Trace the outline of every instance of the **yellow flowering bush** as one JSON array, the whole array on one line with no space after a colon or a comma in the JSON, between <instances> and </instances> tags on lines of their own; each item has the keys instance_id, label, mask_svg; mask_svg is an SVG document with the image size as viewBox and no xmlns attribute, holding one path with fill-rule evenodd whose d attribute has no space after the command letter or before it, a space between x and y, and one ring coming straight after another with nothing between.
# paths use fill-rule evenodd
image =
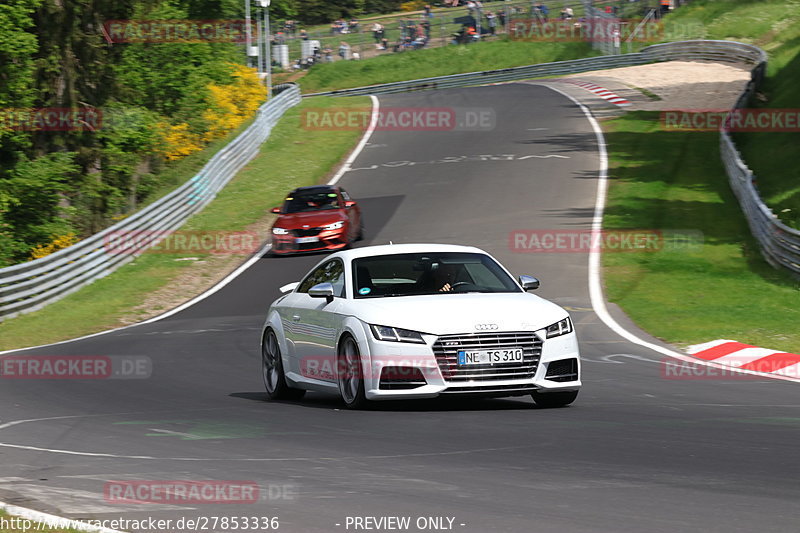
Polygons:
<instances>
[{"instance_id":1,"label":"yellow flowering bush","mask_svg":"<svg viewBox=\"0 0 800 533\"><path fill-rule=\"evenodd\" d=\"M70 233L60 236L54 236L52 241L49 243L35 246L31 252L31 259L38 259L54 253L54 252L68 247L78 242L78 239L75 233Z\"/></svg>"},{"instance_id":2,"label":"yellow flowering bush","mask_svg":"<svg viewBox=\"0 0 800 533\"><path fill-rule=\"evenodd\" d=\"M241 65L229 64L231 68L231 74L234 80L231 84L223 85L211 84L207 86L209 93L207 110L203 114L203 118L209 123L209 128L204 136L204 140L209 141L222 136L235 129L255 114L257 110L265 101L267 92L258 77L255 69Z\"/></svg>"},{"instance_id":3,"label":"yellow flowering bush","mask_svg":"<svg viewBox=\"0 0 800 533\"><path fill-rule=\"evenodd\" d=\"M162 141L159 150L164 156L168 160L172 161L180 159L202 149L202 140L200 136L190 131L188 123L182 123L174 125L164 122L158 122L157 127Z\"/></svg>"},{"instance_id":4,"label":"yellow flowering bush","mask_svg":"<svg viewBox=\"0 0 800 533\"><path fill-rule=\"evenodd\" d=\"M266 89L259 80L255 69L241 65L229 63L230 73L233 80L230 84L219 85L212 83L207 86L208 91L202 116L208 126L204 133L195 133L187 123L171 124L165 121L159 122L156 126L161 141L159 151L168 161L174 161L201 150L209 142L224 135L237 128L248 119L253 116L266 99Z\"/></svg>"},{"instance_id":5,"label":"yellow flowering bush","mask_svg":"<svg viewBox=\"0 0 800 533\"><path fill-rule=\"evenodd\" d=\"M407 12L416 11L422 10L428 2L424 0L412 0L414 1L409 1L401 3L400 6L401 11Z\"/></svg>"}]
</instances>

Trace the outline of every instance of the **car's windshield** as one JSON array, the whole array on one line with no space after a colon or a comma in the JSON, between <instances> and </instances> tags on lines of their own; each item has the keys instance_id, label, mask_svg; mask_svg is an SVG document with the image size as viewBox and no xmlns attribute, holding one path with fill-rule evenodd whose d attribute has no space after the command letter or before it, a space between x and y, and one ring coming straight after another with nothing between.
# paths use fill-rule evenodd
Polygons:
<instances>
[{"instance_id":1,"label":"car's windshield","mask_svg":"<svg viewBox=\"0 0 800 533\"><path fill-rule=\"evenodd\" d=\"M520 288L514 281L495 261L485 254L475 253L449 252L438 253L434 252L398 254L359 258L353 261L354 298L364 298L440 294L449 294L473 292L521 292Z\"/></svg>"},{"instance_id":2,"label":"car's windshield","mask_svg":"<svg viewBox=\"0 0 800 533\"><path fill-rule=\"evenodd\" d=\"M292 213L324 210L339 209L338 195L330 189L323 190L300 191L296 191L286 199L284 204L283 213Z\"/></svg>"}]
</instances>

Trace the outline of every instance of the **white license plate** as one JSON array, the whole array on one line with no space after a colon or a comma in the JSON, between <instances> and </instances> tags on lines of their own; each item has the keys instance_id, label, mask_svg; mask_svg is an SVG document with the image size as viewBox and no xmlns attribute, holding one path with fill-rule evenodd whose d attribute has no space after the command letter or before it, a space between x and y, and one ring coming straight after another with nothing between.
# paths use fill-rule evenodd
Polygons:
<instances>
[{"instance_id":1,"label":"white license plate","mask_svg":"<svg viewBox=\"0 0 800 533\"><path fill-rule=\"evenodd\" d=\"M465 351L458 351L458 365L468 365L503 363L519 363L523 362L523 349L515 348L513 349L489 350Z\"/></svg>"},{"instance_id":2,"label":"white license plate","mask_svg":"<svg viewBox=\"0 0 800 533\"><path fill-rule=\"evenodd\" d=\"M317 236L314 236L310 237L304 237L296 238L295 241L296 243L301 244L308 243L319 242L319 237Z\"/></svg>"}]
</instances>

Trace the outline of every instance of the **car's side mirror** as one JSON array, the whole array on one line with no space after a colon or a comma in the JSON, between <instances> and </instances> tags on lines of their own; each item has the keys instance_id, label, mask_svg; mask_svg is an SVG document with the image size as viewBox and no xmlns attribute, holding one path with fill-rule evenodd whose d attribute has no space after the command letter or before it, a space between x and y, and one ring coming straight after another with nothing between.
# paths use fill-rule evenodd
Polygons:
<instances>
[{"instance_id":1,"label":"car's side mirror","mask_svg":"<svg viewBox=\"0 0 800 533\"><path fill-rule=\"evenodd\" d=\"M520 275L519 278L519 282L522 288L526 291L530 291L538 289L540 286L540 281L536 278L531 276L525 275Z\"/></svg>"},{"instance_id":2,"label":"car's side mirror","mask_svg":"<svg viewBox=\"0 0 800 533\"><path fill-rule=\"evenodd\" d=\"M334 288L332 284L326 282L324 283L320 283L310 288L308 294L313 298L325 298L328 303L332 301L334 297Z\"/></svg>"},{"instance_id":3,"label":"car's side mirror","mask_svg":"<svg viewBox=\"0 0 800 533\"><path fill-rule=\"evenodd\" d=\"M271 209L271 213L276 214L280 214L281 210L281 208L279 207L274 207Z\"/></svg>"},{"instance_id":4,"label":"car's side mirror","mask_svg":"<svg viewBox=\"0 0 800 533\"><path fill-rule=\"evenodd\" d=\"M345 209L346 208L350 208L355 206L356 204L356 202L351 200L348 200L344 202Z\"/></svg>"},{"instance_id":5,"label":"car's side mirror","mask_svg":"<svg viewBox=\"0 0 800 533\"><path fill-rule=\"evenodd\" d=\"M299 283L300 282L293 282L283 286L279 289L281 293L285 294L291 292L296 288Z\"/></svg>"}]
</instances>

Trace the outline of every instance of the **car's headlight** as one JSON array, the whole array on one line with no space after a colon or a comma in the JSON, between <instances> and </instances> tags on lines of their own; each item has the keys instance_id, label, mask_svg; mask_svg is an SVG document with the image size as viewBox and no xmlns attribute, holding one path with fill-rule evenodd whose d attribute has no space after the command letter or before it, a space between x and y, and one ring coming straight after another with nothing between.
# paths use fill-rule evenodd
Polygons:
<instances>
[{"instance_id":1,"label":"car's headlight","mask_svg":"<svg viewBox=\"0 0 800 533\"><path fill-rule=\"evenodd\" d=\"M426 343L419 332L398 328L376 325L370 325L373 335L377 340L398 342L423 343Z\"/></svg>"},{"instance_id":2,"label":"car's headlight","mask_svg":"<svg viewBox=\"0 0 800 533\"><path fill-rule=\"evenodd\" d=\"M272 229L272 233L278 235L285 235L289 233L289 230L282 228L277 227L273 227Z\"/></svg>"},{"instance_id":3,"label":"car's headlight","mask_svg":"<svg viewBox=\"0 0 800 533\"><path fill-rule=\"evenodd\" d=\"M569 333L573 331L572 323L569 317L564 319L547 327L546 330L546 338L550 338L555 337Z\"/></svg>"},{"instance_id":4,"label":"car's headlight","mask_svg":"<svg viewBox=\"0 0 800 533\"><path fill-rule=\"evenodd\" d=\"M334 230L343 228L344 224L344 221L339 221L334 223L323 226L325 230Z\"/></svg>"}]
</instances>

